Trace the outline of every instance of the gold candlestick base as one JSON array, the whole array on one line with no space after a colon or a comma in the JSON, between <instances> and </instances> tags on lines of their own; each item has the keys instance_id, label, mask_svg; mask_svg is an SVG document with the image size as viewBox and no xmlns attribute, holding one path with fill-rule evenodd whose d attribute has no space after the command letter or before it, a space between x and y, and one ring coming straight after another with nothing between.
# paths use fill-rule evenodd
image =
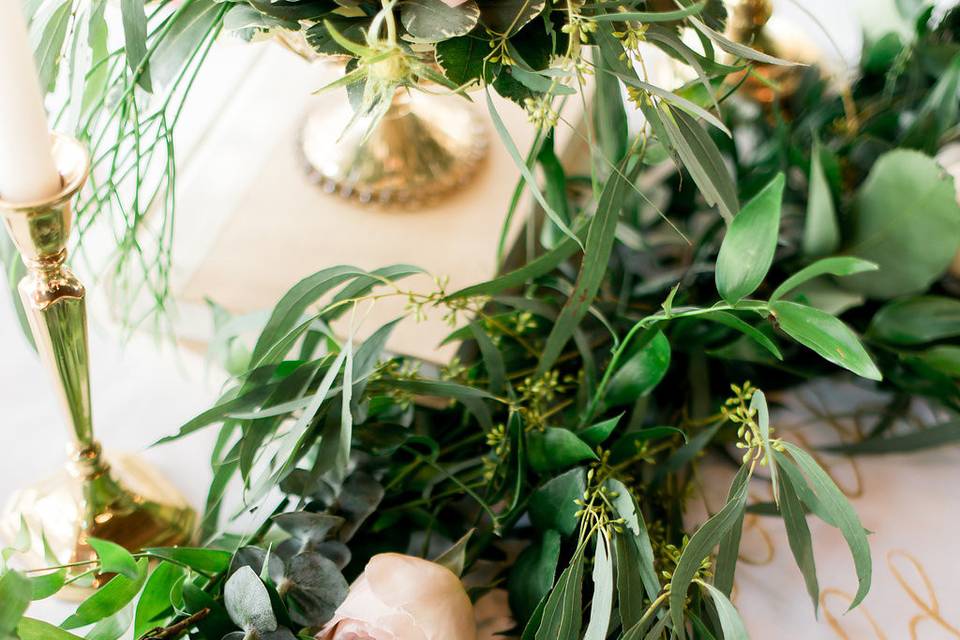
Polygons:
<instances>
[{"instance_id":1,"label":"gold candlestick base","mask_svg":"<svg viewBox=\"0 0 960 640\"><path fill-rule=\"evenodd\" d=\"M355 198L364 203L411 206L437 199L467 181L476 171L487 150L487 133L480 118L461 98L436 96L423 93L400 91L386 115L378 124L358 122L338 140L353 115L351 107L346 101L334 111L320 110L308 114L301 132L299 149L310 177L327 192Z\"/></svg>"},{"instance_id":2,"label":"gold candlestick base","mask_svg":"<svg viewBox=\"0 0 960 640\"><path fill-rule=\"evenodd\" d=\"M65 472L16 494L0 517L0 536L14 541L24 520L31 534L33 555L25 559L34 569L49 565L45 545L58 563L82 563L96 557L87 540L92 537L106 539L134 551L150 546L166 546L186 543L191 539L196 516L180 495L145 465L127 458L118 459L113 469L101 457L100 446L94 438L90 397L85 287L65 265L67 254L66 246L72 222L70 202L83 185L89 173L89 157L81 143L63 136L54 136L53 153L64 187L52 197L28 203L6 201L0 193L0 215L29 273L17 286L41 360L50 374L72 436L71 457ZM79 566L77 574L88 568Z\"/></svg>"},{"instance_id":3,"label":"gold candlestick base","mask_svg":"<svg viewBox=\"0 0 960 640\"><path fill-rule=\"evenodd\" d=\"M113 456L109 464L97 463L107 471L88 479L89 465L77 455L57 473L27 488L19 490L11 497L0 516L0 538L12 542L19 534L23 519L30 533L30 552L17 557L26 569L38 569L51 565L46 553L52 553L58 563L84 562L96 557L86 540L91 537L112 541L132 551L153 547L188 544L194 535L196 515L179 492L161 475L135 454ZM64 599L82 599L88 595L89 587L73 587L57 594ZM74 575L81 573L88 567L80 566L73 570ZM90 586L97 587L103 580L98 576Z\"/></svg>"}]
</instances>

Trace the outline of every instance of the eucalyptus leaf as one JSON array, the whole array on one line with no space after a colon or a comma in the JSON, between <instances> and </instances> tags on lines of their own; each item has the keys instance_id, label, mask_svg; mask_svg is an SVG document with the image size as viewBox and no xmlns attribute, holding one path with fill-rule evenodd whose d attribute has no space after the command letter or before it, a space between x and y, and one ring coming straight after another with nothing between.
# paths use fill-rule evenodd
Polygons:
<instances>
[{"instance_id":1,"label":"eucalyptus leaf","mask_svg":"<svg viewBox=\"0 0 960 640\"><path fill-rule=\"evenodd\" d=\"M581 468L575 468L551 479L538 488L531 497L529 505L530 517L534 525L541 531L555 530L566 536L572 536L577 529L578 519L576 514L580 507L575 502L581 498L586 488L585 471Z\"/></svg>"},{"instance_id":2,"label":"eucalyptus leaf","mask_svg":"<svg viewBox=\"0 0 960 640\"><path fill-rule=\"evenodd\" d=\"M844 280L845 285L875 298L887 299L920 292L928 287L946 271L960 247L960 205L957 201L952 180L934 159L914 151L895 150L881 156L874 165L866 181L858 190L855 198L853 231L849 239L848 253L877 264L878 272L857 275Z\"/></svg>"},{"instance_id":3,"label":"eucalyptus leaf","mask_svg":"<svg viewBox=\"0 0 960 640\"><path fill-rule=\"evenodd\" d=\"M871 586L872 570L871 554L866 532L852 506L830 477L806 451L789 442L783 442L783 446L809 480L810 486L820 502L820 506L830 517L834 525L840 530L850 549L856 569L859 585L857 592L850 605L850 609L855 608L866 596ZM785 457L777 451L777 464L783 465ZM806 505L813 510L812 505Z\"/></svg>"},{"instance_id":4,"label":"eucalyptus leaf","mask_svg":"<svg viewBox=\"0 0 960 640\"><path fill-rule=\"evenodd\" d=\"M608 632L612 609L614 584L613 567L609 542L604 535L598 533L592 577L593 583L593 595L589 620L582 640L605 640Z\"/></svg>"},{"instance_id":5,"label":"eucalyptus leaf","mask_svg":"<svg viewBox=\"0 0 960 640\"><path fill-rule=\"evenodd\" d=\"M50 92L54 90L57 78L65 40L70 22L73 4L68 0L64 0L57 4L55 9L47 15L44 22L38 21L30 26L34 36L32 41L39 80L41 88L44 92Z\"/></svg>"},{"instance_id":6,"label":"eucalyptus leaf","mask_svg":"<svg viewBox=\"0 0 960 640\"><path fill-rule=\"evenodd\" d=\"M840 230L832 192L823 167L823 155L828 153L821 145L819 139L815 139L812 151L806 214L804 225L803 248L805 255L816 257L833 253L840 246Z\"/></svg>"},{"instance_id":7,"label":"eucalyptus leaf","mask_svg":"<svg viewBox=\"0 0 960 640\"><path fill-rule=\"evenodd\" d=\"M583 259L575 286L560 312L546 341L536 371L536 377L544 376L554 365L582 319L586 316L602 282L613 247L621 208L628 189L630 178L623 173L626 166L625 160L608 179L600 196L587 236Z\"/></svg>"},{"instance_id":8,"label":"eucalyptus leaf","mask_svg":"<svg viewBox=\"0 0 960 640\"><path fill-rule=\"evenodd\" d=\"M328 621L346 597L349 586L339 569L331 560L319 554L307 552L298 554L286 563L284 579L279 588L288 600L291 619L296 623L311 627L319 627Z\"/></svg>"},{"instance_id":9,"label":"eucalyptus leaf","mask_svg":"<svg viewBox=\"0 0 960 640\"><path fill-rule=\"evenodd\" d=\"M781 206L785 181L783 174L779 174L745 205L729 226L717 258L716 275L717 290L728 303L735 304L755 291L763 281L772 264L778 238Z\"/></svg>"},{"instance_id":10,"label":"eucalyptus leaf","mask_svg":"<svg viewBox=\"0 0 960 640\"><path fill-rule=\"evenodd\" d=\"M539 540L535 541L520 553L510 570L507 584L508 588L510 608L514 615L521 621L531 620L539 604L543 602L553 586L561 547L561 535L556 530L546 529Z\"/></svg>"},{"instance_id":11,"label":"eucalyptus leaf","mask_svg":"<svg viewBox=\"0 0 960 640\"><path fill-rule=\"evenodd\" d=\"M728 531L742 521L747 493L748 482L739 482L739 490L735 492L720 511L708 520L693 534L683 551L671 578L669 603L670 607L670 616L675 631L681 639L685 638L683 612L688 589L702 562Z\"/></svg>"},{"instance_id":12,"label":"eucalyptus leaf","mask_svg":"<svg viewBox=\"0 0 960 640\"><path fill-rule=\"evenodd\" d=\"M125 52L127 63L137 83L148 93L152 90L147 57L147 37L148 31L144 0L121 0L120 4L125 44Z\"/></svg>"},{"instance_id":13,"label":"eucalyptus leaf","mask_svg":"<svg viewBox=\"0 0 960 640\"><path fill-rule=\"evenodd\" d=\"M873 437L851 443L822 447L823 450L846 455L870 455L901 454L942 447L960 441L960 421L949 421L917 429L911 432L883 437Z\"/></svg>"},{"instance_id":14,"label":"eucalyptus leaf","mask_svg":"<svg viewBox=\"0 0 960 640\"><path fill-rule=\"evenodd\" d=\"M223 589L225 607L232 621L248 633L263 634L277 630L277 619L272 607L269 593L266 587L254 571L249 566L242 566L227 581Z\"/></svg>"},{"instance_id":15,"label":"eucalyptus leaf","mask_svg":"<svg viewBox=\"0 0 960 640\"><path fill-rule=\"evenodd\" d=\"M779 510L784 522L789 545L795 561L803 576L807 591L810 596L814 609L815 616L819 606L819 587L810 531L806 519L806 514L791 478L788 474L780 473L777 479L780 499L779 504Z\"/></svg>"},{"instance_id":16,"label":"eucalyptus leaf","mask_svg":"<svg viewBox=\"0 0 960 640\"><path fill-rule=\"evenodd\" d=\"M960 300L941 296L932 296L928 295L902 299L887 304L873 317L868 332L870 337L894 345L913 346L953 337L960 336Z\"/></svg>"},{"instance_id":17,"label":"eucalyptus leaf","mask_svg":"<svg viewBox=\"0 0 960 640\"><path fill-rule=\"evenodd\" d=\"M612 505L618 516L623 519L624 531L614 535L614 546L617 558L618 574L618 588L620 599L620 616L626 628L637 622L644 612L643 591L652 602L658 596L661 586L655 566L654 553L644 519L639 506L626 485L615 479L608 479L607 484L611 491ZM639 578L642 589L637 587L636 582Z\"/></svg>"},{"instance_id":18,"label":"eucalyptus leaf","mask_svg":"<svg viewBox=\"0 0 960 640\"><path fill-rule=\"evenodd\" d=\"M527 435L528 457L530 464L534 470L542 473L566 468L583 461L598 459L597 455L591 447L570 430L554 427L547 427L542 430L534 430Z\"/></svg>"},{"instance_id":19,"label":"eucalyptus leaf","mask_svg":"<svg viewBox=\"0 0 960 640\"><path fill-rule=\"evenodd\" d=\"M729 596L733 589L736 566L738 561L745 512L741 510L740 515L720 538L714 573L714 586L723 594ZM732 483L727 496L727 502L734 500L742 492L746 490L746 486L750 479L749 467L744 465L739 470Z\"/></svg>"},{"instance_id":20,"label":"eucalyptus leaf","mask_svg":"<svg viewBox=\"0 0 960 640\"><path fill-rule=\"evenodd\" d=\"M535 636L535 640L575 640L579 638L582 618L581 610L583 566L584 561L582 548L575 553L570 564L561 574L545 605L541 622Z\"/></svg>"},{"instance_id":21,"label":"eucalyptus leaf","mask_svg":"<svg viewBox=\"0 0 960 640\"><path fill-rule=\"evenodd\" d=\"M275 524L295 538L306 544L314 544L322 542L328 539L346 523L345 519L334 515L304 511L297 511L278 514L272 518Z\"/></svg>"},{"instance_id":22,"label":"eucalyptus leaf","mask_svg":"<svg viewBox=\"0 0 960 640\"><path fill-rule=\"evenodd\" d=\"M400 21L409 34L418 39L435 42L465 35L477 25L480 17L480 10L475 0L468 0L453 7L440 0L404 0L400 4Z\"/></svg>"},{"instance_id":23,"label":"eucalyptus leaf","mask_svg":"<svg viewBox=\"0 0 960 640\"><path fill-rule=\"evenodd\" d=\"M671 360L671 349L669 341L660 330L652 331L643 339L636 341L631 347L632 351L611 378L604 397L607 406L616 406L633 403L639 398L648 394L657 386L667 373Z\"/></svg>"},{"instance_id":24,"label":"eucalyptus leaf","mask_svg":"<svg viewBox=\"0 0 960 640\"><path fill-rule=\"evenodd\" d=\"M704 588L713 600L722 631L724 640L750 640L744 622L726 594L706 582L699 581L698 584Z\"/></svg>"}]
</instances>

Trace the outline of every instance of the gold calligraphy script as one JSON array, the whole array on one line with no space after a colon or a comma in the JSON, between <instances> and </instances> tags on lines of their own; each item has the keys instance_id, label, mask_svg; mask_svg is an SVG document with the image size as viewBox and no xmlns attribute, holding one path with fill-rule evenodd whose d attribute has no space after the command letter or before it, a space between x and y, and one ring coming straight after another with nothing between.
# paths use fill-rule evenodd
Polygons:
<instances>
[{"instance_id":1,"label":"gold calligraphy script","mask_svg":"<svg viewBox=\"0 0 960 640\"><path fill-rule=\"evenodd\" d=\"M960 640L960 629L944 617L935 588L924 567L913 555L903 550L892 550L887 554L886 564L890 572L917 611L907 622L910 640L919 640L921 623L932 623L952 637ZM845 622L841 622L842 614L853 600L849 593L829 587L821 592L820 601L825 620L838 637L843 640L869 640L860 636L853 636L848 633ZM866 606L862 605L855 610L867 620L876 640L889 640ZM912 579L906 577L909 573L913 574ZM839 614L834 607L839 607Z\"/></svg>"}]
</instances>

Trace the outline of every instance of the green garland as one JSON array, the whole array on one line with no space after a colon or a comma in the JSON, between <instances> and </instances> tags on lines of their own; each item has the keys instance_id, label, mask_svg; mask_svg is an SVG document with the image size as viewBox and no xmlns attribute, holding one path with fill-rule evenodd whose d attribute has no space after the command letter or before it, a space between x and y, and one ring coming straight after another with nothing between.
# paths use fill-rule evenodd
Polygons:
<instances>
[{"instance_id":1,"label":"green garland","mask_svg":"<svg viewBox=\"0 0 960 640\"><path fill-rule=\"evenodd\" d=\"M219 351L229 354L233 377L220 400L166 441L218 426L201 548L128 551L96 542L100 560L83 567L57 567L27 576L7 567L0 579L0 637L73 638L66 630L96 623L102 639L131 624L141 638L195 637L308 638L323 626L372 555L390 550L425 555L453 544L446 561L468 573L482 560L499 563L512 608L522 638L746 638L745 627L730 602L749 482L771 482L775 501L756 511L781 520L815 609L820 598L807 514L839 529L852 555L859 584L854 606L871 588L871 558L867 534L847 500L809 453L774 433L764 392L778 391L846 369L892 398L888 410L865 440L836 448L846 454L881 454L934 447L960 438L957 418L926 430L892 435L887 431L914 397L954 417L960 409L960 303L946 269L960 246L960 212L951 181L929 155L956 136L960 54L960 9L934 23L925 12L910 44L889 37L867 46L857 81L838 97L812 68L796 94L761 113L734 94L710 136L691 115L650 91L639 100L656 137L630 142L620 101L606 103L594 153L606 153L595 176L565 175L546 134L533 157L544 170L543 192L558 217L543 218L536 252L493 280L458 291L410 292L402 279L421 270L402 264L371 272L335 266L304 279L279 301L250 349L242 336L220 334ZM438 375L425 375L416 361L382 353L396 320L361 342L335 338L330 323L387 296L408 299L408 317L444 312L456 327L448 340L463 342L458 357ZM699 458L706 452L728 463L734 478L722 509L693 532L682 521ZM28 602L101 572L118 574L58 629L22 616ZM651 194L632 187L649 164L662 163L663 151L700 158ZM233 513L222 513L228 486L240 481L245 511L259 523L234 533ZM599 49L604 68L640 82L612 48L623 41L612 34ZM735 170L735 189L710 181L713 152ZM694 104L711 101L701 82L674 94ZM726 139L723 129L761 142L746 151ZM519 541L525 550L510 564L500 542ZM236 593L269 595L244 610ZM737 214L725 223L722 202Z\"/></svg>"}]
</instances>

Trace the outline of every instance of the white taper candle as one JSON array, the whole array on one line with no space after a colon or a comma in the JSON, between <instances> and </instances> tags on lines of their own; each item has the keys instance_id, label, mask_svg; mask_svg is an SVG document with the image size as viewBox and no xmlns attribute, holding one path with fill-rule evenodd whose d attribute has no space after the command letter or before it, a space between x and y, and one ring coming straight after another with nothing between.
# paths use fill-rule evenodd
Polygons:
<instances>
[{"instance_id":1,"label":"white taper candle","mask_svg":"<svg viewBox=\"0 0 960 640\"><path fill-rule=\"evenodd\" d=\"M52 155L51 139L34 60L28 40L26 23L19 0L0 0L0 197L11 202L27 202L52 196L59 192L61 185Z\"/></svg>"}]
</instances>

